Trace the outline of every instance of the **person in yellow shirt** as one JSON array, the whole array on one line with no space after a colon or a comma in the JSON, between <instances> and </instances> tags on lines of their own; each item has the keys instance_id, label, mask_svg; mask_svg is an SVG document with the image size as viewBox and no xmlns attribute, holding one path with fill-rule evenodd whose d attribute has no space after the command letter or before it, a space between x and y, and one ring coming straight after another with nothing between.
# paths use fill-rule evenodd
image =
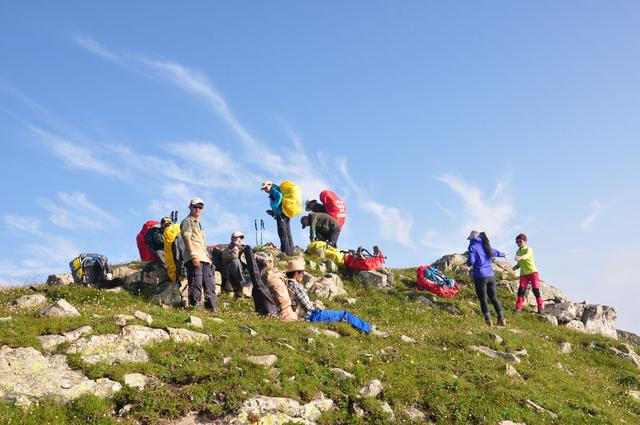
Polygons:
<instances>
[{"instance_id":1,"label":"person in yellow shirt","mask_svg":"<svg viewBox=\"0 0 640 425\"><path fill-rule=\"evenodd\" d=\"M535 265L533 249L527 245L527 236L522 233L516 236L516 243L519 248L516 253L515 259L517 263L512 270L520 269L520 283L517 296L516 307L516 314L522 310L525 300L525 295L529 282L532 286L532 290L536 298L538 313L542 314L544 310L544 302L541 296L539 282L539 274Z\"/></svg>"}]
</instances>

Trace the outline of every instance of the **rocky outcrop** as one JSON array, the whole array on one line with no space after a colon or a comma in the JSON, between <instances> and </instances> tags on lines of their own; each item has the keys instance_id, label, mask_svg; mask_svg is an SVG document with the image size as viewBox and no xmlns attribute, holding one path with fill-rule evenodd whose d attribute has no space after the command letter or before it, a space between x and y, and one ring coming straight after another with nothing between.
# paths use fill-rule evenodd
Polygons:
<instances>
[{"instance_id":1,"label":"rocky outcrop","mask_svg":"<svg viewBox=\"0 0 640 425\"><path fill-rule=\"evenodd\" d=\"M558 303L569 302L569 297L559 289L540 280L540 293L545 303ZM514 294L514 299L518 291L519 283L517 280L500 280L497 282L497 286L506 288L510 293ZM530 287L526 293L525 301L527 305L536 307L537 303Z\"/></svg>"},{"instance_id":2,"label":"rocky outcrop","mask_svg":"<svg viewBox=\"0 0 640 425\"><path fill-rule=\"evenodd\" d=\"M370 270L360 271L356 274L364 286L364 287L369 288L388 289L393 287L393 284L388 281L387 275L378 271Z\"/></svg>"},{"instance_id":3,"label":"rocky outcrop","mask_svg":"<svg viewBox=\"0 0 640 425\"><path fill-rule=\"evenodd\" d=\"M29 295L25 295L18 298L13 301L13 305L22 310L30 310L38 308L46 304L47 302L47 297L42 294L33 294Z\"/></svg>"},{"instance_id":4,"label":"rocky outcrop","mask_svg":"<svg viewBox=\"0 0 640 425\"><path fill-rule=\"evenodd\" d=\"M28 407L35 401L42 399L52 399L67 402L86 394L93 394L99 397L108 397L121 390L121 384L104 378L95 380L91 380L81 373L70 369L66 361L66 357L61 355L46 357L31 347L14 349L4 346L0 350L0 399L7 400L23 407Z\"/></svg>"},{"instance_id":5,"label":"rocky outcrop","mask_svg":"<svg viewBox=\"0 0 640 425\"><path fill-rule=\"evenodd\" d=\"M74 281L73 277L70 272L65 274L53 274L48 276L46 283L48 285L70 285L74 283Z\"/></svg>"},{"instance_id":6,"label":"rocky outcrop","mask_svg":"<svg viewBox=\"0 0 640 425\"><path fill-rule=\"evenodd\" d=\"M615 308L596 304L561 302L563 303L549 304L545 305L545 313L553 316L557 318L558 323L576 331L593 334L601 334L612 338L617 339L618 335L616 328L616 320L617 314Z\"/></svg>"},{"instance_id":7,"label":"rocky outcrop","mask_svg":"<svg viewBox=\"0 0 640 425\"><path fill-rule=\"evenodd\" d=\"M79 339L79 338L92 332L92 326L84 326L73 331L67 332L60 335L44 335L38 336L42 346L43 351L50 352L55 351L61 343L69 342L73 342Z\"/></svg>"},{"instance_id":8,"label":"rocky outcrop","mask_svg":"<svg viewBox=\"0 0 640 425\"><path fill-rule=\"evenodd\" d=\"M234 425L248 425L255 424L258 419L260 424L273 424L298 423L308 425L313 425L319 420L322 414L331 410L335 407L332 400L327 398L321 398L310 402L306 404L302 404L292 399L277 397L273 397L257 396L249 400L245 401L239 411L236 415L226 417L223 421L223 423Z\"/></svg>"},{"instance_id":9,"label":"rocky outcrop","mask_svg":"<svg viewBox=\"0 0 640 425\"><path fill-rule=\"evenodd\" d=\"M343 288L343 283L340 277L336 274L328 273L322 277L312 279L308 284L307 289L309 294L313 294L323 298L333 300L338 297L342 297L347 295L347 291Z\"/></svg>"}]
</instances>

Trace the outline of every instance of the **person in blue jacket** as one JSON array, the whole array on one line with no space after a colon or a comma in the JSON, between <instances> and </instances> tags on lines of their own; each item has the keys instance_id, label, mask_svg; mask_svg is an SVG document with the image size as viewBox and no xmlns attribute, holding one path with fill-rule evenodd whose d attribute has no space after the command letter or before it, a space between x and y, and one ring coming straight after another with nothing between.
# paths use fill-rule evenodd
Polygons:
<instances>
[{"instance_id":1,"label":"person in blue jacket","mask_svg":"<svg viewBox=\"0 0 640 425\"><path fill-rule=\"evenodd\" d=\"M491 315L487 300L487 296L494 307L498 318L497 326L505 326L502 307L497 297L496 282L491 261L495 257L505 257L505 254L491 247L488 237L484 232L472 231L467 239L470 241L468 249L468 255L467 264L472 267L472 272L476 293L480 303L485 322L488 326L492 326Z\"/></svg>"},{"instance_id":2,"label":"person in blue jacket","mask_svg":"<svg viewBox=\"0 0 640 425\"><path fill-rule=\"evenodd\" d=\"M261 186L261 190L269 195L270 205L271 209L266 211L269 215L273 216L276 221L278 234L280 241L280 250L288 256L294 256L294 245L291 233L290 224L290 218L285 215L282 210L282 203L283 195L278 185L274 185L271 181L264 181Z\"/></svg>"}]
</instances>

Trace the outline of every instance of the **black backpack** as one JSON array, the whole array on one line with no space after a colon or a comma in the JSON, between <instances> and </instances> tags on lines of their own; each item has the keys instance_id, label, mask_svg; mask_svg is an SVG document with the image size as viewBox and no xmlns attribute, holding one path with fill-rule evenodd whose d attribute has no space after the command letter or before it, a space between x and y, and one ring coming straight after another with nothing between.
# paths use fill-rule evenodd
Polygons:
<instances>
[{"instance_id":1,"label":"black backpack","mask_svg":"<svg viewBox=\"0 0 640 425\"><path fill-rule=\"evenodd\" d=\"M74 258L69 264L74 281L77 284L89 285L90 284L97 284L107 279L107 274L110 273L108 258L104 255L92 253L81 253L78 257Z\"/></svg>"}]
</instances>

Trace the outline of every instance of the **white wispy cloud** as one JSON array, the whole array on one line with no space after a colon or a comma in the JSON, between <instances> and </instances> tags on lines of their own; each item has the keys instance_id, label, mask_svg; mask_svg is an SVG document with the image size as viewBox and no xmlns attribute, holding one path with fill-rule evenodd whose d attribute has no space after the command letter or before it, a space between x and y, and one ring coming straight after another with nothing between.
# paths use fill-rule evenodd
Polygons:
<instances>
[{"instance_id":1,"label":"white wispy cloud","mask_svg":"<svg viewBox=\"0 0 640 425\"><path fill-rule=\"evenodd\" d=\"M4 216L4 220L6 224L13 228L27 233L34 234L38 234L40 231L40 220L31 217L27 217L10 214Z\"/></svg>"},{"instance_id":2,"label":"white wispy cloud","mask_svg":"<svg viewBox=\"0 0 640 425\"><path fill-rule=\"evenodd\" d=\"M75 143L64 138L39 128L31 126L31 131L38 141L46 147L67 167L87 171L114 176L119 176L122 174L114 166L98 158L96 152L92 149L79 143Z\"/></svg>"},{"instance_id":3,"label":"white wispy cloud","mask_svg":"<svg viewBox=\"0 0 640 425\"><path fill-rule=\"evenodd\" d=\"M79 192L69 193L59 192L55 201L47 199L40 199L39 203L50 215L50 221L57 226L65 229L81 231L94 231L103 230L111 226L117 222L114 216L88 200L86 194Z\"/></svg>"},{"instance_id":4,"label":"white wispy cloud","mask_svg":"<svg viewBox=\"0 0 640 425\"><path fill-rule=\"evenodd\" d=\"M92 38L88 36L77 36L73 39L78 45L94 54L99 56L110 61L121 64L123 61L120 55L114 53L104 48L96 41Z\"/></svg>"},{"instance_id":5,"label":"white wispy cloud","mask_svg":"<svg viewBox=\"0 0 640 425\"><path fill-rule=\"evenodd\" d=\"M413 247L411 232L413 224L413 220L410 214L406 211L393 207L386 206L372 199L368 192L358 184L355 181L350 174L345 160L338 160L338 169L346 183L353 191L356 196L356 201L361 209L374 215L378 220L380 235L384 240L393 241L409 247Z\"/></svg>"},{"instance_id":6,"label":"white wispy cloud","mask_svg":"<svg viewBox=\"0 0 640 425\"><path fill-rule=\"evenodd\" d=\"M579 226L582 232L590 232L593 228L594 223L600 215L603 210L604 206L601 202L597 201L593 201L590 206L590 211L589 215L580 222Z\"/></svg>"}]
</instances>

